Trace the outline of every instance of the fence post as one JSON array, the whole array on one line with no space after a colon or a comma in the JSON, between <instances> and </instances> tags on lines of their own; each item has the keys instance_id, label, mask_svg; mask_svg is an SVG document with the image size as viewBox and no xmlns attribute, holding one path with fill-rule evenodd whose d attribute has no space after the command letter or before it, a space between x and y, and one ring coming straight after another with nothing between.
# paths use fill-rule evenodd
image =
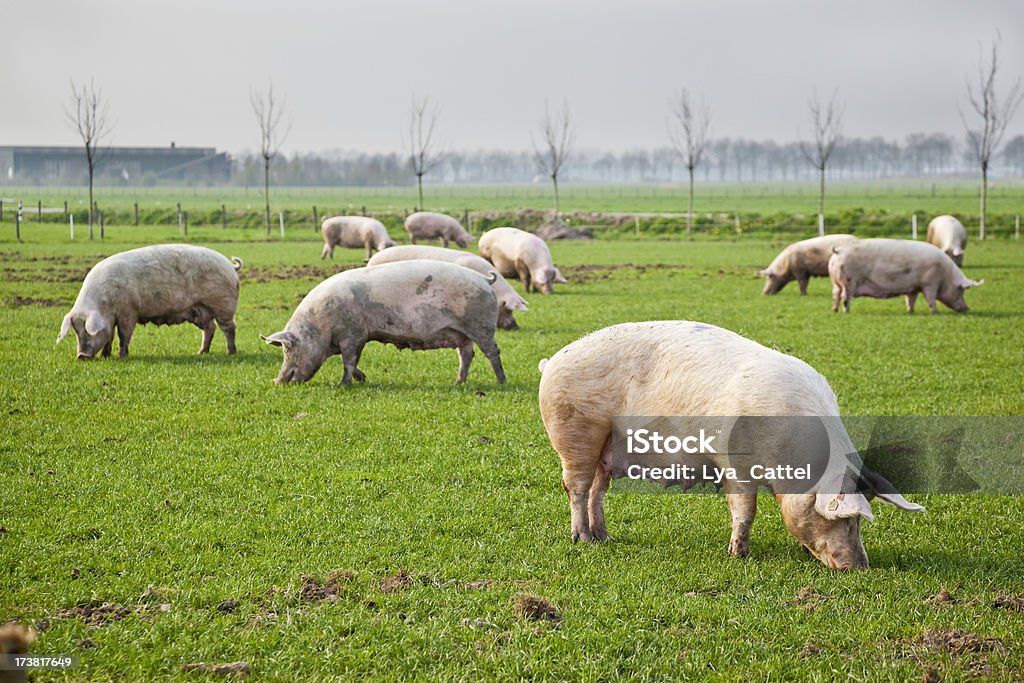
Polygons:
<instances>
[{"instance_id":1,"label":"fence post","mask_svg":"<svg viewBox=\"0 0 1024 683\"><path fill-rule=\"evenodd\" d=\"M734 216L735 228L735 232L740 235L742 231L741 226L741 222L739 213L737 212Z\"/></svg>"},{"instance_id":2,"label":"fence post","mask_svg":"<svg viewBox=\"0 0 1024 683\"><path fill-rule=\"evenodd\" d=\"M137 226L139 225L139 215L138 202L134 202L134 225Z\"/></svg>"},{"instance_id":3,"label":"fence post","mask_svg":"<svg viewBox=\"0 0 1024 683\"><path fill-rule=\"evenodd\" d=\"M471 232L469 220L469 210L465 208L463 216L463 222L466 227L467 232Z\"/></svg>"},{"instance_id":4,"label":"fence post","mask_svg":"<svg viewBox=\"0 0 1024 683\"><path fill-rule=\"evenodd\" d=\"M69 214L70 228L70 239L74 241L74 218L73 214Z\"/></svg>"},{"instance_id":5,"label":"fence post","mask_svg":"<svg viewBox=\"0 0 1024 683\"><path fill-rule=\"evenodd\" d=\"M314 204L312 213L313 219L313 229L314 233L316 232L319 224L317 207Z\"/></svg>"},{"instance_id":6,"label":"fence post","mask_svg":"<svg viewBox=\"0 0 1024 683\"><path fill-rule=\"evenodd\" d=\"M3 201L4 200L0 199L0 222L4 221L3 220Z\"/></svg>"},{"instance_id":7,"label":"fence post","mask_svg":"<svg viewBox=\"0 0 1024 683\"><path fill-rule=\"evenodd\" d=\"M105 214L104 210L99 212L100 226L100 237L102 241L105 237Z\"/></svg>"},{"instance_id":8,"label":"fence post","mask_svg":"<svg viewBox=\"0 0 1024 683\"><path fill-rule=\"evenodd\" d=\"M364 218L367 214L366 206L364 204L361 208L361 213Z\"/></svg>"},{"instance_id":9,"label":"fence post","mask_svg":"<svg viewBox=\"0 0 1024 683\"><path fill-rule=\"evenodd\" d=\"M181 211L179 210L177 214L177 219L179 230L179 234L183 234L183 219Z\"/></svg>"},{"instance_id":10,"label":"fence post","mask_svg":"<svg viewBox=\"0 0 1024 683\"><path fill-rule=\"evenodd\" d=\"M183 231L185 236L189 235L188 234L188 214L186 210L182 215L183 219Z\"/></svg>"},{"instance_id":11,"label":"fence post","mask_svg":"<svg viewBox=\"0 0 1024 683\"><path fill-rule=\"evenodd\" d=\"M1020 236L1020 215L1018 214L1015 219L1015 239L1019 240Z\"/></svg>"},{"instance_id":12,"label":"fence post","mask_svg":"<svg viewBox=\"0 0 1024 683\"><path fill-rule=\"evenodd\" d=\"M823 214L818 214L818 236L824 236L824 218Z\"/></svg>"},{"instance_id":13,"label":"fence post","mask_svg":"<svg viewBox=\"0 0 1024 683\"><path fill-rule=\"evenodd\" d=\"M912 240L918 240L917 217L915 212L912 216Z\"/></svg>"},{"instance_id":14,"label":"fence post","mask_svg":"<svg viewBox=\"0 0 1024 683\"><path fill-rule=\"evenodd\" d=\"M20 233L20 229L22 214L22 202L19 200L17 213L15 215L16 237L19 242L21 241Z\"/></svg>"},{"instance_id":15,"label":"fence post","mask_svg":"<svg viewBox=\"0 0 1024 683\"><path fill-rule=\"evenodd\" d=\"M37 220L38 222L42 222L42 206L41 199L39 199L37 204Z\"/></svg>"},{"instance_id":16,"label":"fence post","mask_svg":"<svg viewBox=\"0 0 1024 683\"><path fill-rule=\"evenodd\" d=\"M280 230L280 235L283 239L285 235L285 228L284 224L283 211L279 212Z\"/></svg>"},{"instance_id":17,"label":"fence post","mask_svg":"<svg viewBox=\"0 0 1024 683\"><path fill-rule=\"evenodd\" d=\"M67 200L64 200L64 216L65 220L68 220L69 215L68 211L68 207Z\"/></svg>"}]
</instances>

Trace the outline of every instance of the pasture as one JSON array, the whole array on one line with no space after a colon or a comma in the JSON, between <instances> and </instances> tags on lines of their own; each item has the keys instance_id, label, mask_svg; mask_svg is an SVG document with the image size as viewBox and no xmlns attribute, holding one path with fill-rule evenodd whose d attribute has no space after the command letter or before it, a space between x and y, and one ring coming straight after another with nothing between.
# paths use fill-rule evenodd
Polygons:
<instances>
[{"instance_id":1,"label":"pasture","mask_svg":"<svg viewBox=\"0 0 1024 683\"><path fill-rule=\"evenodd\" d=\"M589 331L625 320L692 319L722 326L809 362L831 382L846 415L1020 415L1024 411L1021 354L1024 338L1024 244L1006 240L969 244L964 272L987 283L965 294L971 313L905 314L902 301L856 299L849 315L832 314L828 281L814 279L805 298L792 283L777 297L761 297L762 281L754 276L790 239L612 240L551 244L555 261L570 281L551 296L529 295L530 311L516 314L521 330L497 333L509 384L500 387L480 352L465 385L455 386L455 351L405 352L371 343L360 361L368 383L340 386L341 361L334 357L307 385L273 385L282 355L257 337L281 329L301 297L321 279L362 259L362 251L338 249L334 263L319 261L320 243L311 232L266 242L214 228L195 229L189 239L243 259L236 356L228 357L219 330L210 356L195 356L201 334L192 326L138 328L128 360L75 361L74 339L52 344L88 268L103 256L142 244L178 240L176 228L109 226L107 241L67 241L65 226L42 224L19 245L6 230L0 243L0 362L4 428L0 440L0 619L38 625L35 652L80 654L79 667L67 674L38 672L35 679L106 680L195 679L183 663L247 661L256 680L537 678L545 680L694 679L916 679L930 671L949 678L1024 676L1024 553L1024 500L1014 496L910 496L929 510L917 516L877 503L863 534L872 569L835 574L805 554L784 527L776 504L765 495L752 535L749 560L728 557L729 514L720 496L611 495L607 502L610 544L572 545L557 456L549 445L537 409L538 362ZM550 601L558 617L533 619L516 613L525 593Z\"/></svg>"}]
</instances>

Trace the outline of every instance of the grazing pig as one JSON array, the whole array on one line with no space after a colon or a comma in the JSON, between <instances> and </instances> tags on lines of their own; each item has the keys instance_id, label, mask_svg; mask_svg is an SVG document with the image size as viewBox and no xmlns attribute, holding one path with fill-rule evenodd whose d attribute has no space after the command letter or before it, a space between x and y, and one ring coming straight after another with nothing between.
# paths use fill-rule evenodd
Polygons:
<instances>
[{"instance_id":1,"label":"grazing pig","mask_svg":"<svg viewBox=\"0 0 1024 683\"><path fill-rule=\"evenodd\" d=\"M339 245L348 248L358 248L365 247L367 260L371 257L373 252L394 246L394 242L390 239L385 227L380 221L372 218L360 216L337 216L324 219L321 230L324 242L321 260L329 256L333 259L334 248Z\"/></svg>"},{"instance_id":2,"label":"grazing pig","mask_svg":"<svg viewBox=\"0 0 1024 683\"><path fill-rule=\"evenodd\" d=\"M765 286L762 293L766 295L774 295L783 289L785 285L794 280L798 281L801 295L806 295L808 283L811 276L828 276L828 262L833 252L833 247L851 243L857 239L852 235L836 234L803 240L789 245L776 257L768 267L757 274L766 278Z\"/></svg>"},{"instance_id":3,"label":"grazing pig","mask_svg":"<svg viewBox=\"0 0 1024 683\"><path fill-rule=\"evenodd\" d=\"M479 244L479 254L493 264L502 276L520 279L527 294L532 289L545 294L552 294L554 283L566 283L567 281L553 264L550 252L546 243L536 235L511 227L499 227L491 230L481 236Z\"/></svg>"},{"instance_id":4,"label":"grazing pig","mask_svg":"<svg viewBox=\"0 0 1024 683\"><path fill-rule=\"evenodd\" d=\"M843 454L843 463L858 464L863 493L836 486L848 474L845 465L803 493L775 493L788 531L820 561L836 570L869 566L860 536L860 517L871 517L869 498L876 497L905 510L924 510L904 498L886 480L863 466L838 415L838 403L826 380L805 363L723 329L701 323L679 321L619 324L599 330L563 348L541 367L539 398L541 415L551 443L562 459L562 484L569 497L572 540L594 541L607 539L603 505L610 478L621 476L620 462L612 463L613 416L704 416L743 420L745 416L820 416L827 438L828 454ZM736 556L749 555L749 533L756 512L758 483L726 478L724 488L732 520L731 553ZM807 442L779 429L774 440L759 444L755 456L765 468L810 462ZM707 456L712 462L729 464L722 443Z\"/></svg>"},{"instance_id":5,"label":"grazing pig","mask_svg":"<svg viewBox=\"0 0 1024 683\"><path fill-rule=\"evenodd\" d=\"M510 284L494 270L494 266L481 257L474 254L440 247L417 245L406 245L392 248L385 252L378 253L371 258L367 265L371 266L407 260L432 260L443 261L469 268L485 276L492 273L497 277L492 286L496 294L498 307L498 328L508 330L519 329L512 312L518 310L527 311L527 302L513 290Z\"/></svg>"},{"instance_id":6,"label":"grazing pig","mask_svg":"<svg viewBox=\"0 0 1024 683\"><path fill-rule=\"evenodd\" d=\"M412 244L416 244L417 238L430 239L440 237L445 248L447 248L449 241L453 241L459 246L464 248L473 240L472 236L464 230L459 221L447 215L430 212L416 212L406 218L404 225L411 238Z\"/></svg>"},{"instance_id":7,"label":"grazing pig","mask_svg":"<svg viewBox=\"0 0 1024 683\"><path fill-rule=\"evenodd\" d=\"M349 270L330 277L312 289L300 303L283 330L263 338L266 343L283 347L284 361L275 383L304 382L313 376L329 356L341 354L344 365L343 383L366 380L357 366L363 347L369 340L390 343L401 349L424 350L442 348L457 348L460 362L457 383L466 381L475 342L491 362L499 383L506 383L495 338L497 315L496 297L491 287L495 277L486 278L466 268L445 262L416 260Z\"/></svg>"},{"instance_id":8,"label":"grazing pig","mask_svg":"<svg viewBox=\"0 0 1024 683\"><path fill-rule=\"evenodd\" d=\"M859 296L889 298L904 295L908 312L912 314L918 293L922 294L933 313L937 313L935 302L940 301L955 311L963 313L969 310L964 301L963 294L966 288L983 285L984 280L974 281L967 278L956 264L934 245L915 241L877 238L862 240L844 247L838 247L829 262L829 272L833 285L833 311L838 311L842 300L844 312L849 312L851 298Z\"/></svg>"},{"instance_id":9,"label":"grazing pig","mask_svg":"<svg viewBox=\"0 0 1024 683\"><path fill-rule=\"evenodd\" d=\"M926 241L944 251L954 262L958 267L962 267L964 253L967 243L967 233L963 225L955 217L948 215L942 215L933 219L928 225Z\"/></svg>"},{"instance_id":10,"label":"grazing pig","mask_svg":"<svg viewBox=\"0 0 1024 683\"><path fill-rule=\"evenodd\" d=\"M122 252L102 260L88 272L73 308L64 318L57 343L61 342L72 327L78 338L78 359L89 360L102 351L103 356L110 356L115 327L119 338L119 356L128 357L129 345L136 323L170 325L191 322L203 331L200 354L209 351L216 323L225 335L228 354L235 354L235 328L234 315L238 305L240 260L236 257L229 258L204 247L171 244L150 246Z\"/></svg>"}]
</instances>

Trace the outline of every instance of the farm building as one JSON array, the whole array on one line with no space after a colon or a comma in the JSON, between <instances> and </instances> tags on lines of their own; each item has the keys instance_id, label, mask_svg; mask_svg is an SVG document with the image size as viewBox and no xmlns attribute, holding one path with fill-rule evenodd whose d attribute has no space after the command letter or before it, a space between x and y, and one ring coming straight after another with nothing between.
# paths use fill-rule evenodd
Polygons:
<instances>
[{"instance_id":1,"label":"farm building","mask_svg":"<svg viewBox=\"0 0 1024 683\"><path fill-rule=\"evenodd\" d=\"M178 147L173 143L168 147L109 147L98 152L97 178L112 179L128 184L163 181L194 183L219 183L229 180L231 169L231 158L226 152L219 152L214 148ZM85 179L87 175L84 147L0 146L0 184L76 183Z\"/></svg>"}]
</instances>

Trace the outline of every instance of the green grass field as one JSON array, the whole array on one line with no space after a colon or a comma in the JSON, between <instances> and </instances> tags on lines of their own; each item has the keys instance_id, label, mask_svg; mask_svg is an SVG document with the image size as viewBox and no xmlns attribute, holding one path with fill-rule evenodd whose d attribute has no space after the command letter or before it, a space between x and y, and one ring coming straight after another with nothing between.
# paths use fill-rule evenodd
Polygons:
<instances>
[{"instance_id":1,"label":"green grass field","mask_svg":"<svg viewBox=\"0 0 1024 683\"><path fill-rule=\"evenodd\" d=\"M552 244L553 255L571 281L549 297L533 295L519 331L497 333L509 382L500 387L480 353L464 386L454 385L457 363L454 351L406 352L371 344L362 355L365 385L340 386L341 361L332 358L307 385L274 386L282 355L257 337L281 329L301 297L323 277L362 258L361 252L338 250L334 264L320 262L316 236L261 242L208 227L191 238L245 260L237 324L239 355L227 357L219 331L210 356L196 357L200 334L191 326L137 329L130 360L75 361L74 339L52 344L88 268L103 256L146 243L177 239L175 229L113 226L108 241L67 241L64 227L43 225L20 244L0 235L0 354L4 419L0 445L0 619L38 625L37 654L80 654L79 668L67 674L36 672L33 679L134 680L210 678L181 671L183 663L247 661L256 680L409 679L544 679L909 680L930 671L952 679L1024 677L1024 553L1024 500L1014 496L910 496L929 510L917 516L878 504L863 533L871 570L836 574L807 556L785 530L775 501L762 499L747 561L728 557L729 515L718 496L612 495L607 503L611 543L573 546L559 463L538 417L537 361L591 330L622 321L687 318L720 325L807 361L829 379L847 415L1022 415L1021 349L1024 338L1024 244L1003 240L969 245L964 271L987 284L966 294L971 313L904 314L902 300L855 300L850 315L832 314L828 282L818 279L803 298L793 284L777 297L762 297L755 273L786 243L780 240L626 240ZM518 618L513 603L521 593L544 597L560 612L560 620ZM945 588L952 599L928 600Z\"/></svg>"}]
</instances>

